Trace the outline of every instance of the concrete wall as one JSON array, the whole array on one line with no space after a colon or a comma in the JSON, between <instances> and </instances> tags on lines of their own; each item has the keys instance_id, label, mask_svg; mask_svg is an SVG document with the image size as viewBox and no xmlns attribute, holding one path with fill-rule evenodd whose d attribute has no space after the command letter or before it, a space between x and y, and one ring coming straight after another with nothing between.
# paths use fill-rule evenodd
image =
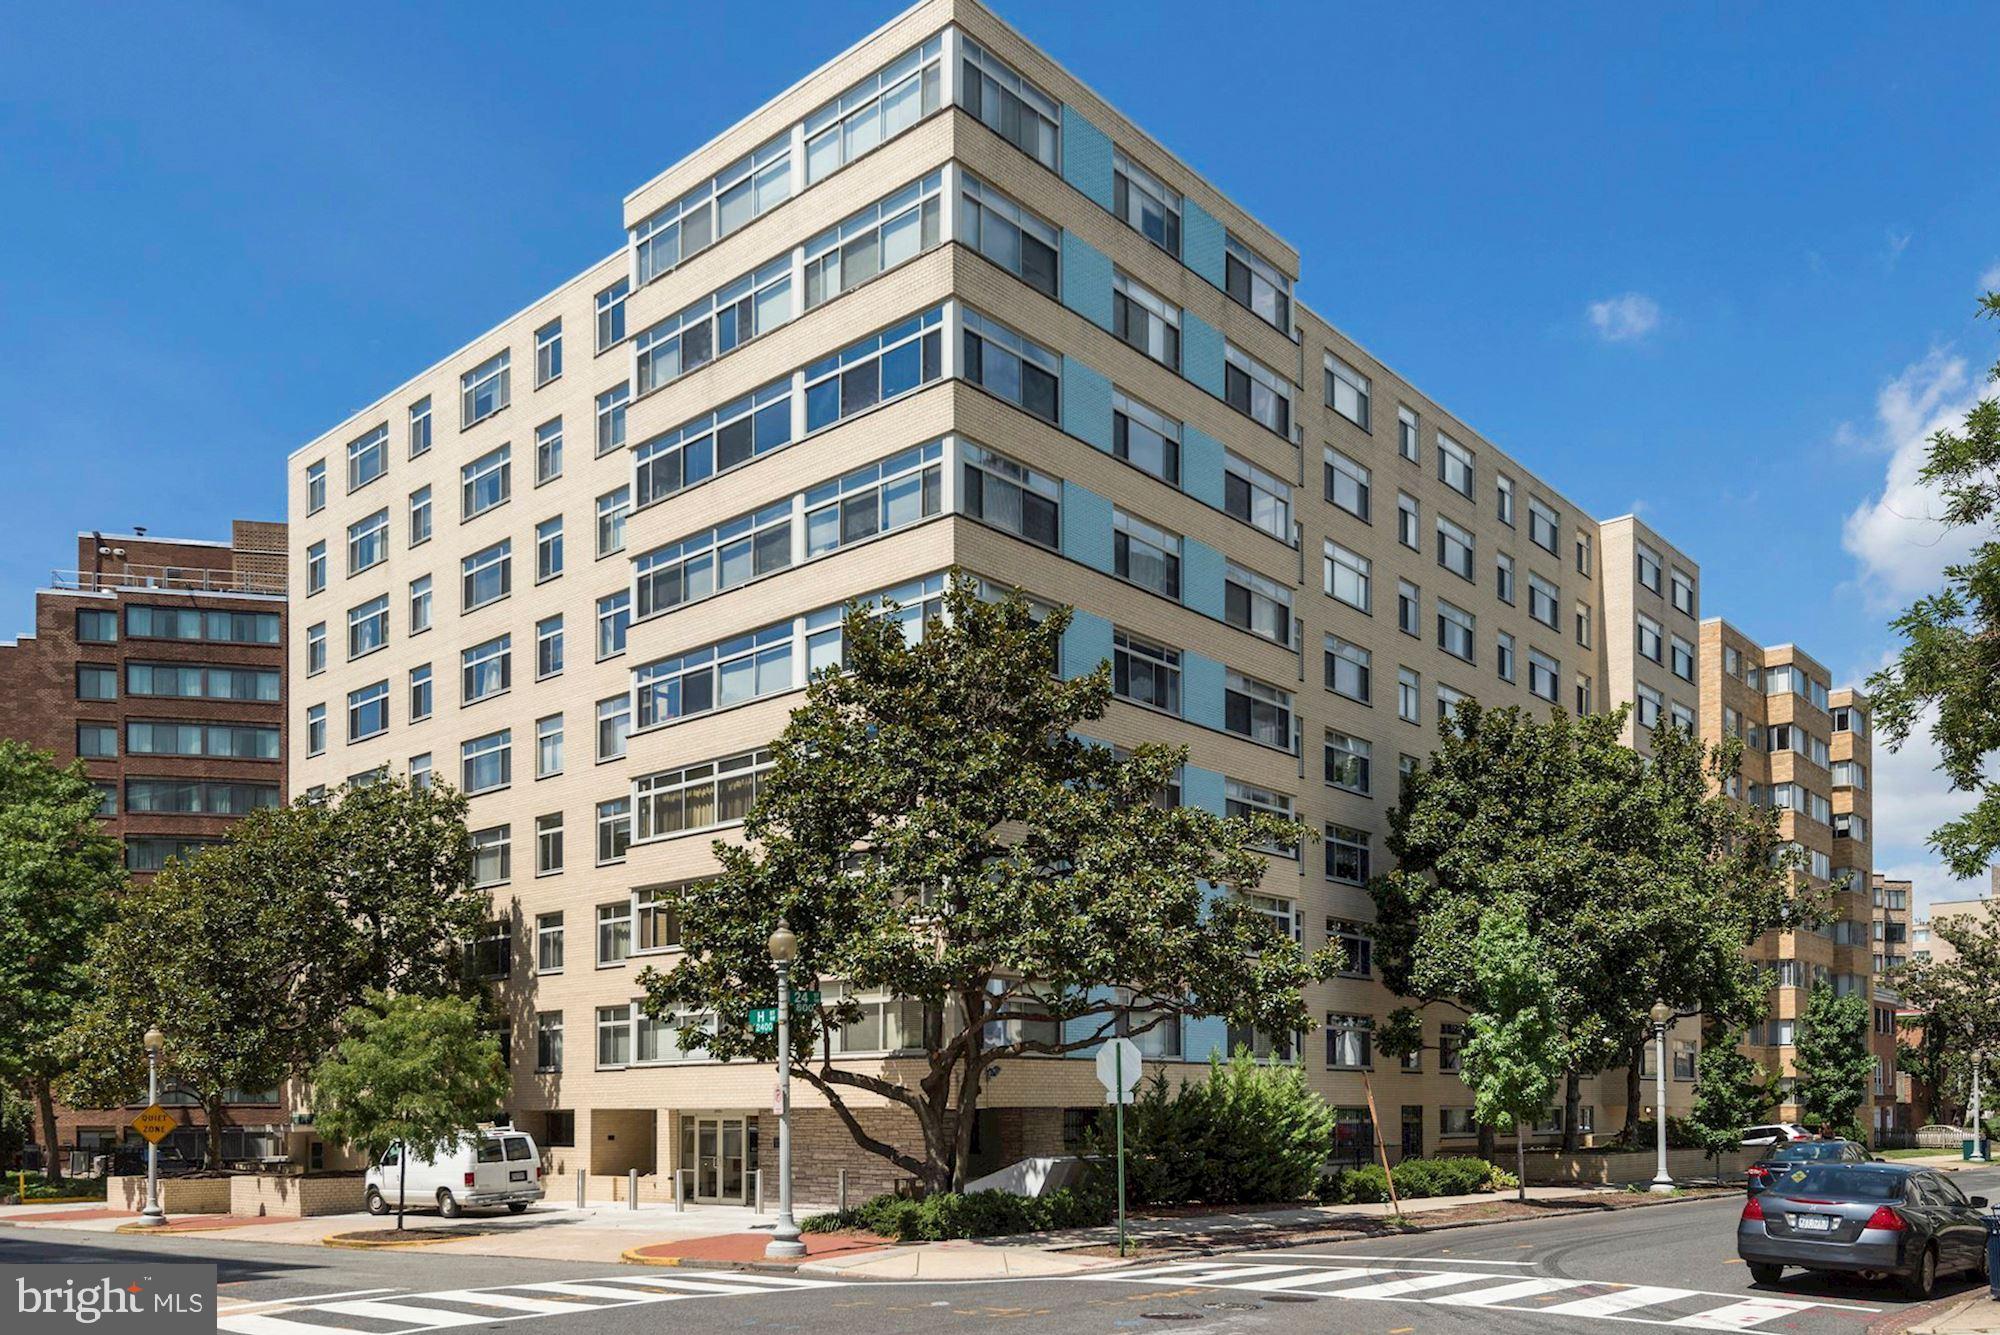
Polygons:
<instances>
[{"instance_id":1,"label":"concrete wall","mask_svg":"<svg viewBox=\"0 0 2000 1335\"><path fill-rule=\"evenodd\" d=\"M231 1212L231 1178L165 1178L159 1184L162 1207L169 1216L195 1214L226 1214ZM143 1175L112 1175L107 1178L107 1202L113 1208L138 1212L147 1202L147 1182Z\"/></svg>"},{"instance_id":2,"label":"concrete wall","mask_svg":"<svg viewBox=\"0 0 2000 1335\"><path fill-rule=\"evenodd\" d=\"M236 1176L228 1179L229 1213L241 1216L305 1217L358 1211L364 1206L364 1182L361 1176L315 1177L258 1174Z\"/></svg>"},{"instance_id":3,"label":"concrete wall","mask_svg":"<svg viewBox=\"0 0 2000 1335\"><path fill-rule=\"evenodd\" d=\"M1526 1158L1527 1180L1533 1185L1619 1185L1651 1182L1656 1171L1657 1160L1655 1152L1595 1153L1565 1154L1559 1151L1530 1151ZM1711 1160L1702 1150L1668 1150L1668 1173L1678 1182L1715 1179L1719 1172L1724 1180L1741 1182L1745 1168L1758 1157L1755 1151L1734 1150Z\"/></svg>"}]
</instances>

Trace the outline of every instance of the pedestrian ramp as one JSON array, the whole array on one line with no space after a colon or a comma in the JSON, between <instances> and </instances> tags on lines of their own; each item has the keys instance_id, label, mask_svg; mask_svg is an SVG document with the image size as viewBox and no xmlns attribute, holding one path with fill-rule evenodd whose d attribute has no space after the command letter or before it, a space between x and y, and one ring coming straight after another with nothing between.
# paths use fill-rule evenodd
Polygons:
<instances>
[{"instance_id":1,"label":"pedestrian ramp","mask_svg":"<svg viewBox=\"0 0 2000 1335\"><path fill-rule=\"evenodd\" d=\"M1449 1307L1532 1313L1564 1321L1613 1322L1723 1331L1755 1331L1807 1312L1819 1315L1850 1314L1862 1323L1881 1312L1879 1308L1774 1295L1731 1294L1664 1286L1527 1274L1517 1265L1506 1271L1477 1268L1482 1262L1460 1262L1445 1270L1418 1258L1407 1261L1390 1257L1326 1257L1324 1262L1257 1262L1249 1257L1177 1262L1150 1267L1074 1276L1074 1282L1229 1290L1246 1295L1355 1301L1391 1301Z\"/></svg>"},{"instance_id":2,"label":"pedestrian ramp","mask_svg":"<svg viewBox=\"0 0 2000 1335\"><path fill-rule=\"evenodd\" d=\"M321 1301L305 1300L243 1305L257 1310L225 1310L217 1317L217 1330L235 1335L327 1335L331 1332L352 1332L356 1335L405 1335L534 1318L558 1317L667 1302L738 1297L842 1286L839 1281L728 1271L702 1272L685 1275L634 1274L477 1288L453 1288Z\"/></svg>"}]
</instances>

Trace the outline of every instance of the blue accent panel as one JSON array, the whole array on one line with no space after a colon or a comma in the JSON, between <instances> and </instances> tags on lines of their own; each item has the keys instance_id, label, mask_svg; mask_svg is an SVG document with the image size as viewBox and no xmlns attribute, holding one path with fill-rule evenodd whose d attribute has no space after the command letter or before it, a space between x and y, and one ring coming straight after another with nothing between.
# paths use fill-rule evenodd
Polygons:
<instances>
[{"instance_id":1,"label":"blue accent panel","mask_svg":"<svg viewBox=\"0 0 2000 1335\"><path fill-rule=\"evenodd\" d=\"M1225 716L1225 670L1220 662L1192 653L1184 653L1182 671L1182 716L1195 724L1218 730L1223 728Z\"/></svg>"},{"instance_id":2,"label":"blue accent panel","mask_svg":"<svg viewBox=\"0 0 2000 1335\"><path fill-rule=\"evenodd\" d=\"M1062 428L1068 434L1108 453L1113 445L1112 409L1112 386L1108 379L1077 359L1064 356L1062 369L1063 381L1061 393Z\"/></svg>"},{"instance_id":3,"label":"blue accent panel","mask_svg":"<svg viewBox=\"0 0 2000 1335\"><path fill-rule=\"evenodd\" d=\"M1066 104L1061 115L1061 145L1063 176L1068 182L1108 211L1113 206L1113 146L1109 137Z\"/></svg>"},{"instance_id":4,"label":"blue accent panel","mask_svg":"<svg viewBox=\"0 0 2000 1335\"><path fill-rule=\"evenodd\" d=\"M1183 489L1190 495L1215 509L1222 509L1225 503L1224 462L1224 448L1221 443L1185 423L1182 429L1181 458L1181 478Z\"/></svg>"},{"instance_id":5,"label":"blue accent panel","mask_svg":"<svg viewBox=\"0 0 2000 1335\"><path fill-rule=\"evenodd\" d=\"M1107 619L1076 609L1064 634L1061 650L1061 671L1066 680L1088 675L1113 656L1113 626Z\"/></svg>"},{"instance_id":6,"label":"blue accent panel","mask_svg":"<svg viewBox=\"0 0 2000 1335\"><path fill-rule=\"evenodd\" d=\"M1225 561L1219 552L1195 540L1184 538L1181 545L1181 580L1183 601L1186 606L1204 615L1220 620L1225 616L1224 591Z\"/></svg>"},{"instance_id":7,"label":"blue accent panel","mask_svg":"<svg viewBox=\"0 0 2000 1335\"><path fill-rule=\"evenodd\" d=\"M1109 572L1114 568L1112 504L1109 500L1066 480L1062 485L1061 536L1063 554L1100 571Z\"/></svg>"},{"instance_id":8,"label":"blue accent panel","mask_svg":"<svg viewBox=\"0 0 2000 1335\"><path fill-rule=\"evenodd\" d=\"M1063 1042L1074 1042L1093 1036L1104 1026L1106 1019L1102 1014L1080 1019L1063 1021ZM1115 1000L1116 989L1108 987L1095 987L1088 990L1087 995L1092 1002ZM1065 1054L1070 1058L1094 1060L1100 1044L1094 1044Z\"/></svg>"},{"instance_id":9,"label":"blue accent panel","mask_svg":"<svg viewBox=\"0 0 2000 1335\"><path fill-rule=\"evenodd\" d=\"M1113 318L1112 302L1113 268L1108 257L1070 232L1066 231L1061 236L1060 265L1060 285L1064 304L1102 328L1110 330Z\"/></svg>"},{"instance_id":10,"label":"blue accent panel","mask_svg":"<svg viewBox=\"0 0 2000 1335\"><path fill-rule=\"evenodd\" d=\"M1227 1049L1228 1035L1227 1020L1219 1016L1191 1018L1184 1019L1183 1061L1205 1063L1213 1057L1219 1057L1227 1061L1230 1055Z\"/></svg>"},{"instance_id":11,"label":"blue accent panel","mask_svg":"<svg viewBox=\"0 0 2000 1335\"><path fill-rule=\"evenodd\" d=\"M1183 311L1181 345L1183 372L1187 379L1218 398L1224 396L1224 340L1217 330L1190 313Z\"/></svg>"},{"instance_id":12,"label":"blue accent panel","mask_svg":"<svg viewBox=\"0 0 2000 1335\"><path fill-rule=\"evenodd\" d=\"M1225 230L1220 222L1191 200L1184 197L1182 203L1182 237L1183 259L1187 267L1219 289L1226 288L1225 253Z\"/></svg>"},{"instance_id":13,"label":"blue accent panel","mask_svg":"<svg viewBox=\"0 0 2000 1335\"><path fill-rule=\"evenodd\" d=\"M1184 766L1182 773L1182 805L1205 810L1217 815L1226 815L1225 778L1221 773L1192 766Z\"/></svg>"}]
</instances>

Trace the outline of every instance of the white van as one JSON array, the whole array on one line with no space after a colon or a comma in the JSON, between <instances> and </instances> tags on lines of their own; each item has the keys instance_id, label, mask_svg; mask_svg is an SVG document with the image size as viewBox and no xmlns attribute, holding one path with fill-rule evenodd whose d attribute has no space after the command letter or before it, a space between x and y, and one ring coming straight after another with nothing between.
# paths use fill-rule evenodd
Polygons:
<instances>
[{"instance_id":1,"label":"white van","mask_svg":"<svg viewBox=\"0 0 2000 1335\"><path fill-rule=\"evenodd\" d=\"M408 1207L434 1205L444 1217L458 1217L465 1207L505 1205L510 1212L520 1213L543 1196L539 1150L529 1134L511 1129L491 1129L469 1136L433 1161L412 1155L406 1165L401 1162L402 1146L393 1144L365 1174L365 1200L368 1213L380 1216L396 1210L399 1188Z\"/></svg>"}]
</instances>

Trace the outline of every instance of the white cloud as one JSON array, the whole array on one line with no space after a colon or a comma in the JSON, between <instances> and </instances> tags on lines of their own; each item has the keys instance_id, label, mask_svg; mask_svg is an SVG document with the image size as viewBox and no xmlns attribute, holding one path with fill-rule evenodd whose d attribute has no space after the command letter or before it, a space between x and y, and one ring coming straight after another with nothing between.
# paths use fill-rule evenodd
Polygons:
<instances>
[{"instance_id":1,"label":"white cloud","mask_svg":"<svg viewBox=\"0 0 2000 1335\"><path fill-rule=\"evenodd\" d=\"M1889 227L1885 232L1886 253L1884 262L1888 268L1894 268L1913 239L1913 232L1907 229L1900 231Z\"/></svg>"},{"instance_id":2,"label":"white cloud","mask_svg":"<svg viewBox=\"0 0 2000 1335\"><path fill-rule=\"evenodd\" d=\"M1589 303L1586 316L1594 330L1604 341L1614 343L1642 340L1657 329L1661 321L1661 309L1655 300L1641 293L1632 292Z\"/></svg>"},{"instance_id":3,"label":"white cloud","mask_svg":"<svg viewBox=\"0 0 2000 1335\"><path fill-rule=\"evenodd\" d=\"M1979 795L1953 790L1937 767L1940 757L1929 731L1935 716L1927 713L1900 751L1891 752L1879 736L1873 749L1873 771L1870 777L1873 818L1873 845L1876 869L1893 878L1915 880L1918 902L1925 907L1931 900L1969 897L1986 890L1986 878L1959 883L1928 845L1932 830L1971 809Z\"/></svg>"},{"instance_id":4,"label":"white cloud","mask_svg":"<svg viewBox=\"0 0 2000 1335\"><path fill-rule=\"evenodd\" d=\"M1937 518L1944 508L1934 489L1919 479L1933 433L1961 425L1968 410L1977 402L1984 386L1975 380L1964 358L1939 347L1882 387L1876 399L1876 420L1872 433L1845 426L1836 431L1836 442L1850 449L1863 443L1888 456L1882 489L1846 516L1842 545L1861 565L1861 587L1872 609L1895 607L1939 584L1943 567L1965 558L1979 537L1971 530L1948 532Z\"/></svg>"},{"instance_id":5,"label":"white cloud","mask_svg":"<svg viewBox=\"0 0 2000 1335\"><path fill-rule=\"evenodd\" d=\"M1983 295L2000 289L2000 260L1996 262L1981 273L1977 281L1977 291Z\"/></svg>"}]
</instances>

